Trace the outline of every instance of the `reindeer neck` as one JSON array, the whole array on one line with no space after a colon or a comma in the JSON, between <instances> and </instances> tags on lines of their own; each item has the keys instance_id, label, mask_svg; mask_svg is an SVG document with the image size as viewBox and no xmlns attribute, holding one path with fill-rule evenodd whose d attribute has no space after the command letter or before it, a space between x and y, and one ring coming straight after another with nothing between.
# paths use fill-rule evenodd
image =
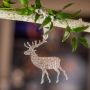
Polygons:
<instances>
[{"instance_id":1,"label":"reindeer neck","mask_svg":"<svg viewBox=\"0 0 90 90\"><path fill-rule=\"evenodd\" d=\"M31 62L36 66L38 63L38 55L34 52L32 52L31 55Z\"/></svg>"},{"instance_id":2,"label":"reindeer neck","mask_svg":"<svg viewBox=\"0 0 90 90\"><path fill-rule=\"evenodd\" d=\"M31 54L32 59L34 57L38 57L38 56L35 52L34 50Z\"/></svg>"}]
</instances>

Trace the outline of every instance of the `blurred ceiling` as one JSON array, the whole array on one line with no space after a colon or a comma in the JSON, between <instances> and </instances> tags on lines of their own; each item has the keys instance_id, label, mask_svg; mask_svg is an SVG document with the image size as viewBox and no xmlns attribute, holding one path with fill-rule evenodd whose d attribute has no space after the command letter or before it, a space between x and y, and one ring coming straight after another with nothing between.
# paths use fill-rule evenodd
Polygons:
<instances>
[{"instance_id":1,"label":"blurred ceiling","mask_svg":"<svg viewBox=\"0 0 90 90\"><path fill-rule=\"evenodd\" d=\"M67 9L66 8L66 12L73 12L81 9L81 11L82 9L81 16L85 17L89 17L90 19L90 0L41 0L43 6L47 8L56 9L54 10L59 10L65 5L72 2L75 4L73 5ZM11 1L16 1L17 2L15 6L17 7L20 6L18 2L18 0L13 0ZM32 4L33 4L35 0L29 0L31 5ZM0 0L1 1L3 0Z\"/></svg>"}]
</instances>

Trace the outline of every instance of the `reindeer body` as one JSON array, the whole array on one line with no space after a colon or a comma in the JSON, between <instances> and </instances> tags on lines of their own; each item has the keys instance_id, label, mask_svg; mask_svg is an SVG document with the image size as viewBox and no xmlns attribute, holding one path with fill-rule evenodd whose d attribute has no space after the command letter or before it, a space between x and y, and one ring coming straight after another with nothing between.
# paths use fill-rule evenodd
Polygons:
<instances>
[{"instance_id":1,"label":"reindeer body","mask_svg":"<svg viewBox=\"0 0 90 90\"><path fill-rule=\"evenodd\" d=\"M60 66L60 60L58 58L54 57L47 57L49 58L42 57L38 57L37 60L39 60L35 62L33 61L34 59L33 60L31 56L32 63L37 67L41 69L53 69L61 67Z\"/></svg>"},{"instance_id":2,"label":"reindeer body","mask_svg":"<svg viewBox=\"0 0 90 90\"><path fill-rule=\"evenodd\" d=\"M40 69L53 69L61 67L60 66L60 59L56 57L39 57L38 59L40 60L40 64L41 66ZM42 64L43 65L41 65L41 64Z\"/></svg>"},{"instance_id":3,"label":"reindeer body","mask_svg":"<svg viewBox=\"0 0 90 90\"><path fill-rule=\"evenodd\" d=\"M25 46L26 47L30 49L24 52L25 55L31 55L31 61L33 64L33 65L42 70L42 75L41 84L45 83L44 82L44 79L45 73L49 81L50 84L51 82L51 81L48 74L47 70L54 69L57 73L57 78L56 83L60 82L59 81L60 69L62 71L67 81L68 79L66 72L62 69L62 68L60 64L61 59L57 57L40 57L34 52L37 51L33 49L39 46L37 44L36 47L32 47L27 41L27 43L29 46L30 47L26 46L26 44L24 44ZM40 46L42 44L41 42ZM45 41L44 40L44 42L45 42Z\"/></svg>"}]
</instances>

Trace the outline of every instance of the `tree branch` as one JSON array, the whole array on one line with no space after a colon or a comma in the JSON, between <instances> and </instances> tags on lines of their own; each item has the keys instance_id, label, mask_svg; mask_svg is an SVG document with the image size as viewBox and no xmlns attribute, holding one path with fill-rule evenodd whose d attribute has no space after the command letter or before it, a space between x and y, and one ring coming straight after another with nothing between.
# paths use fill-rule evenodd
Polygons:
<instances>
[{"instance_id":1,"label":"tree branch","mask_svg":"<svg viewBox=\"0 0 90 90\"><path fill-rule=\"evenodd\" d=\"M4 19L13 20L22 21L35 23L34 18L35 20L35 14L27 15L26 16L24 15L25 16L17 14L15 11L12 11L0 10L0 19ZM87 26L88 24L89 28L86 30L85 31L85 32L89 32L90 34L90 23L82 21L82 19L77 20L69 19L68 19L66 24L66 21L61 21L57 20L53 21L53 25L57 27L66 28L68 22L68 25L72 28L82 26L82 25ZM36 23L42 24L42 23L44 19L45 18L40 17L37 21ZM45 13L44 10L43 12Z\"/></svg>"}]
</instances>

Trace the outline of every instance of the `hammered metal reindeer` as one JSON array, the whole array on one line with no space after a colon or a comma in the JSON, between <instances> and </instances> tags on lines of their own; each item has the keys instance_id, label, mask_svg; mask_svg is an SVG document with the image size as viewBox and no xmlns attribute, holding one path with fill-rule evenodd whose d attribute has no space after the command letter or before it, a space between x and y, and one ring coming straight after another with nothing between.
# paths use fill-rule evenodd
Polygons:
<instances>
[{"instance_id":1,"label":"hammered metal reindeer","mask_svg":"<svg viewBox=\"0 0 90 90\"><path fill-rule=\"evenodd\" d=\"M44 82L44 77L46 73L47 78L49 81L50 84L51 82L51 81L48 74L47 70L54 69L57 73L57 78L56 83L60 82L59 81L60 69L62 71L67 81L68 79L67 75L65 71L61 66L60 63L61 59L57 57L40 57L36 54L35 50L36 52L35 48L38 47L44 43L48 41L46 41L47 37L45 36L43 37L43 41L39 41L38 45L36 40L33 44L32 42L32 47L27 41L27 46L24 42L24 46L29 49L23 53L26 55L31 55L31 61L33 64L34 65L38 68L42 70L42 73L41 84L45 83Z\"/></svg>"}]
</instances>

